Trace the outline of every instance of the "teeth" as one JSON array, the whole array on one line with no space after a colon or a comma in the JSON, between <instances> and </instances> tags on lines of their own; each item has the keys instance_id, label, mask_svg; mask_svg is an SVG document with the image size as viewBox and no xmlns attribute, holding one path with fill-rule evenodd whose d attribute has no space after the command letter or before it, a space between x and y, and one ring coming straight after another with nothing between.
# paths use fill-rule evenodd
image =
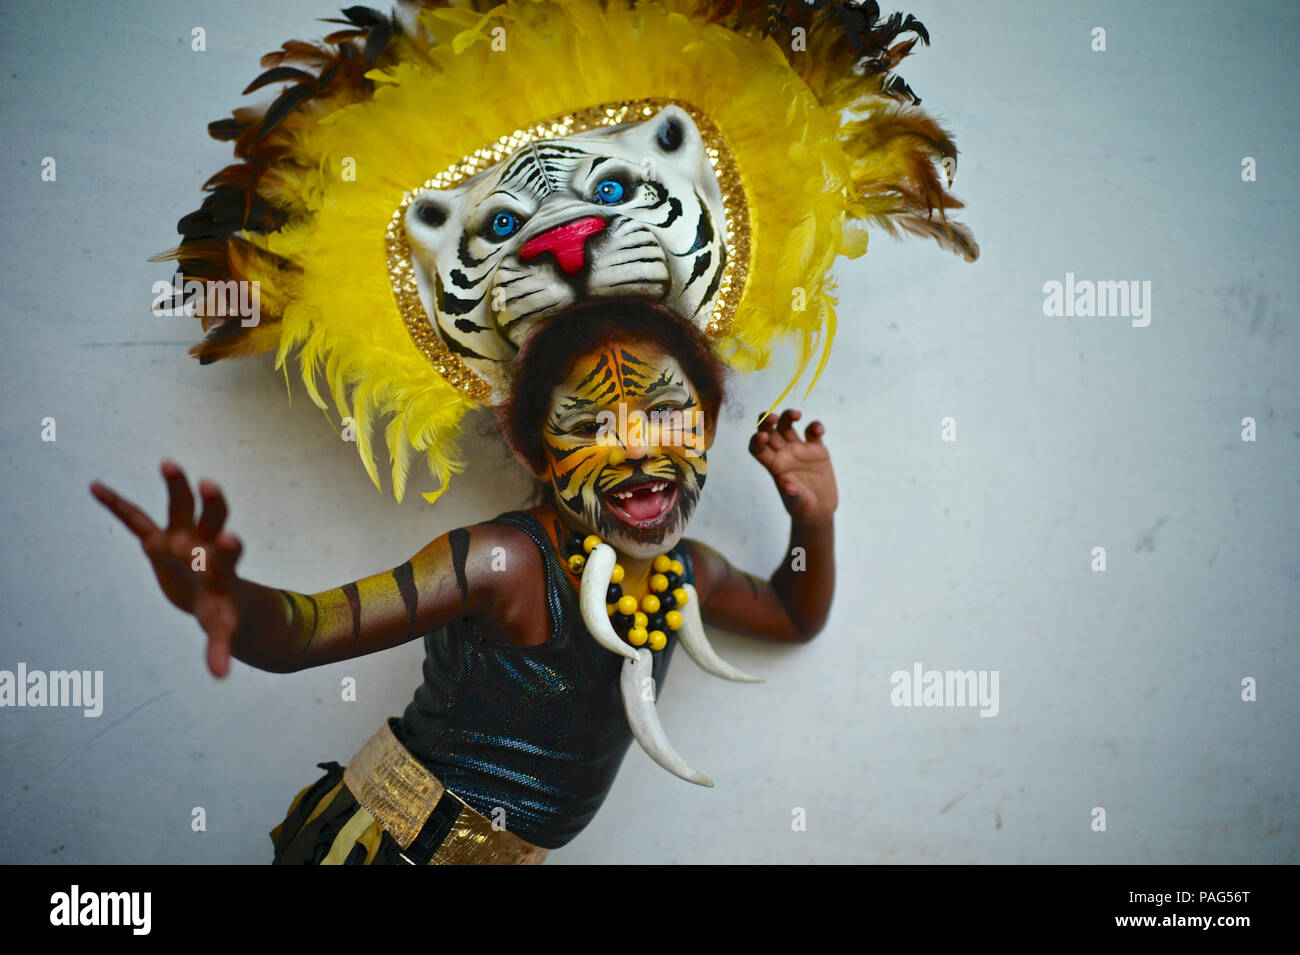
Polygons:
<instances>
[{"instance_id":1,"label":"teeth","mask_svg":"<svg viewBox=\"0 0 1300 955\"><path fill-rule=\"evenodd\" d=\"M669 483L661 481L657 481L647 485L641 485L638 487L647 487L653 492L661 492L667 489ZM610 495L619 500L625 500L633 496L635 490L612 491Z\"/></svg>"}]
</instances>

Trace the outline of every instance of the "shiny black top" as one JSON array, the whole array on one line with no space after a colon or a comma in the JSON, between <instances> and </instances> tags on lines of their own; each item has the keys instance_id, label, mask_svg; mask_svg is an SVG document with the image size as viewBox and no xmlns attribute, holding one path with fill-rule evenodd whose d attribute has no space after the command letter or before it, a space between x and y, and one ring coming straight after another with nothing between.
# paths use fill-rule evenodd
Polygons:
<instances>
[{"instance_id":1,"label":"shiny black top","mask_svg":"<svg viewBox=\"0 0 1300 955\"><path fill-rule=\"evenodd\" d=\"M599 646L586 630L579 611L578 596L538 518L526 512L508 512L489 522L508 524L528 534L542 552L546 578L546 600L553 628L548 642L538 646L505 645L485 639L469 619L459 619L425 637L424 681L393 729L399 740L454 793L488 818L504 809L504 827L535 845L554 849L567 843L591 821L606 796L633 736L626 720L618 681L624 658ZM652 654L657 699L677 640L672 632L664 649ZM683 581L693 583L693 568L684 542L669 553L684 564Z\"/></svg>"}]
</instances>

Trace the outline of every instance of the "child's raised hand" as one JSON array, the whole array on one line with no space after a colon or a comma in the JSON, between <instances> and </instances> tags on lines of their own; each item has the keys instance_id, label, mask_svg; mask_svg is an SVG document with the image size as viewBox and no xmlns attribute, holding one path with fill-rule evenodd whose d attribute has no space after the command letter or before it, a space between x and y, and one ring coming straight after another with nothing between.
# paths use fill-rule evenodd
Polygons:
<instances>
[{"instance_id":1,"label":"child's raised hand","mask_svg":"<svg viewBox=\"0 0 1300 955\"><path fill-rule=\"evenodd\" d=\"M92 494L139 538L166 598L178 608L194 615L208 635L207 663L215 676L224 676L229 669L232 644L240 622L234 590L236 565L242 549L239 541L223 529L228 510L220 489L212 482L200 481L199 490L203 504L200 518L195 523L195 501L187 480L178 465L164 460L161 471L169 489L168 527L160 529L141 509L96 480L90 487Z\"/></svg>"},{"instance_id":2,"label":"child's raised hand","mask_svg":"<svg viewBox=\"0 0 1300 955\"><path fill-rule=\"evenodd\" d=\"M808 425L802 439L792 424L802 416L797 409L786 409L779 418L772 413L761 421L749 444L749 451L772 475L787 511L796 521L815 522L829 519L837 507L838 496L828 449L821 442L826 429L818 420Z\"/></svg>"}]
</instances>

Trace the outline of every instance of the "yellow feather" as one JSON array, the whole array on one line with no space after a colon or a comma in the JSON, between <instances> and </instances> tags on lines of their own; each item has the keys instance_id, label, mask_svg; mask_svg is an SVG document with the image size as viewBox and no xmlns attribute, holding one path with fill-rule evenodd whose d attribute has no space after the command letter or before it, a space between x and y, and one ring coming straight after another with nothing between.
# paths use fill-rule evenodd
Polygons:
<instances>
[{"instance_id":1,"label":"yellow feather","mask_svg":"<svg viewBox=\"0 0 1300 955\"><path fill-rule=\"evenodd\" d=\"M811 365L813 384L825 367L836 328L834 281L827 273L837 256L857 257L867 250L867 231L849 220L894 229L896 216L918 214L916 202L946 195L927 165L956 151L942 129L920 110L895 108L829 53L831 38L817 36L790 62L775 39L704 20L720 7L718 0L648 0L634 5L587 0L478 0L422 10L418 29L394 39L405 56L368 74L377 87L368 99L355 92L331 97L284 121L286 158L272 166L261 192L295 212L279 232L241 237L248 243L236 271L260 282L267 312L281 318L250 338L250 349L276 348L277 369L296 351L302 380L313 403L327 407L316 379L322 375L339 416L355 419L357 451L371 479L381 486L371 446L370 426L383 419L394 497L403 499L414 451L441 485L424 499L435 500L463 467L456 441L463 417L473 404L439 376L409 337L389 287L384 236L391 216L407 191L506 133L590 105L648 96L681 98L711 117L736 159L749 205L752 261L732 327L717 349L736 368L762 368L776 339L792 339L798 348L797 369L782 399ZM494 51L492 30L506 23L507 52ZM355 165L355 182L339 175L345 157ZM795 289L802 289L804 308L794 307Z\"/></svg>"}]
</instances>

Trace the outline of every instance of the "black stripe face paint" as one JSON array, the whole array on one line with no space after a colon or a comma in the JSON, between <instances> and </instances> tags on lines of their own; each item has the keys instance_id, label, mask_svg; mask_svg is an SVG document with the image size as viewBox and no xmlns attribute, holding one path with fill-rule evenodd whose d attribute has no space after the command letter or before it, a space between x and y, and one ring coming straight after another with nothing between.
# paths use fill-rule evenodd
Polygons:
<instances>
[{"instance_id":1,"label":"black stripe face paint","mask_svg":"<svg viewBox=\"0 0 1300 955\"><path fill-rule=\"evenodd\" d=\"M643 342L612 342L576 359L568 377L553 392L542 436L548 479L558 504L572 519L568 522L583 533L595 533L622 553L650 557L677 544L693 512L707 470L704 415L699 396L677 360L656 346Z\"/></svg>"}]
</instances>

